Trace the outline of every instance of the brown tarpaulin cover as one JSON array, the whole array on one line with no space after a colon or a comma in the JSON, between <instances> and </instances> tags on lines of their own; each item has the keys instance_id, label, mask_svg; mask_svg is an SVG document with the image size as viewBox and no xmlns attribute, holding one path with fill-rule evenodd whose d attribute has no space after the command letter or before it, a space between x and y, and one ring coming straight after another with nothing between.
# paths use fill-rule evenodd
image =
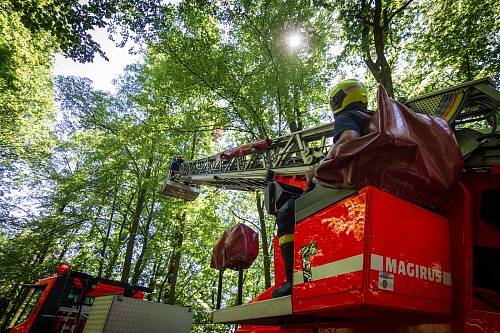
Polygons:
<instances>
[{"instance_id":1,"label":"brown tarpaulin cover","mask_svg":"<svg viewBox=\"0 0 500 333\"><path fill-rule=\"evenodd\" d=\"M213 249L211 263L211 267L220 270L228 268L237 270L240 269L246 269L251 265L258 255L258 234L249 227L241 223L225 231L216 243Z\"/></svg>"},{"instance_id":2,"label":"brown tarpaulin cover","mask_svg":"<svg viewBox=\"0 0 500 333\"><path fill-rule=\"evenodd\" d=\"M384 88L380 86L378 92L378 110L372 118L366 135L335 147L333 151L332 159L322 161L317 170L317 180L344 187L361 187L372 185L406 199L425 205L442 208L446 208L450 191L459 180L463 166L463 158L453 133L447 122L443 119L413 112L406 106L389 98Z\"/></svg>"}]
</instances>

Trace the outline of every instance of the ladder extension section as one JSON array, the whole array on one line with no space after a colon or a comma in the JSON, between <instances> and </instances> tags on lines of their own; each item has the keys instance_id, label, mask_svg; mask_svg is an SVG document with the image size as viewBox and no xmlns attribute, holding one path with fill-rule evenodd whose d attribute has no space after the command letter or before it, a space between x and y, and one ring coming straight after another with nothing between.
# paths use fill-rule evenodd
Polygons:
<instances>
[{"instance_id":1,"label":"ladder extension section","mask_svg":"<svg viewBox=\"0 0 500 333\"><path fill-rule=\"evenodd\" d=\"M246 154L233 154L232 156L222 153L206 158L183 163L178 176L179 181L183 181L199 185L208 185L230 189L245 190L253 190L265 188L267 184L265 180L266 172L270 169L281 175L294 175L304 173L308 166L322 159L332 143L333 129L333 122L316 127L300 131L272 140L266 148L260 148L255 146L249 148Z\"/></svg>"}]
</instances>

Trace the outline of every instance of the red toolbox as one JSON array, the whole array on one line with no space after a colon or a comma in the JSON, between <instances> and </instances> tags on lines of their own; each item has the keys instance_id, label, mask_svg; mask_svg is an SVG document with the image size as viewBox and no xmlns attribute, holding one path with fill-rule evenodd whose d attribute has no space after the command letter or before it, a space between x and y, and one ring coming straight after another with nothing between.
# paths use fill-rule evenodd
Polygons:
<instances>
[{"instance_id":1,"label":"red toolbox","mask_svg":"<svg viewBox=\"0 0 500 333\"><path fill-rule=\"evenodd\" d=\"M323 209L295 224L295 255L292 299L293 313L351 318L360 317L368 318L379 316L381 312L398 312L410 314L451 314L452 300L450 250L447 218L375 188L368 186L356 194Z\"/></svg>"}]
</instances>

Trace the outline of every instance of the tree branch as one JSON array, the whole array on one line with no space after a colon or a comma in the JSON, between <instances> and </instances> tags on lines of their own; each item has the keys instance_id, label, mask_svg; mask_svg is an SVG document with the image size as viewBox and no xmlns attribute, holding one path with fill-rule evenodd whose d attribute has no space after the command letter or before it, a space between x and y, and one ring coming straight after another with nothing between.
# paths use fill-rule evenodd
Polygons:
<instances>
[{"instance_id":1,"label":"tree branch","mask_svg":"<svg viewBox=\"0 0 500 333\"><path fill-rule=\"evenodd\" d=\"M234 103L234 101L229 100L223 95L213 86L207 82L207 80L203 77L183 60L175 50L167 43L163 45L165 45L168 50L178 61L181 65L185 68L201 82L204 86L208 88L213 92L220 98L227 100L237 114L244 126L248 129L249 133L253 133L252 129L249 126L244 120L241 114L239 113L238 108ZM257 140L258 138L253 134L254 138Z\"/></svg>"},{"instance_id":2,"label":"tree branch","mask_svg":"<svg viewBox=\"0 0 500 333\"><path fill-rule=\"evenodd\" d=\"M361 39L363 54L363 59L368 68L378 83L379 81L379 70L377 65L372 59L370 52L369 42L369 38L370 26L364 18L362 18L362 26L363 24L362 31ZM361 9L362 13L364 10L365 2L363 0Z\"/></svg>"},{"instance_id":3,"label":"tree branch","mask_svg":"<svg viewBox=\"0 0 500 333\"><path fill-rule=\"evenodd\" d=\"M232 210L230 210L233 215L237 218L255 227L256 229L260 231L260 226L257 225L253 222L240 216L237 214Z\"/></svg>"},{"instance_id":4,"label":"tree branch","mask_svg":"<svg viewBox=\"0 0 500 333\"><path fill-rule=\"evenodd\" d=\"M138 181L140 181L141 176L141 171L132 153L129 149L127 145L123 143L120 144L125 148L127 154L128 154L132 161L137 175ZM98 126L102 127L102 128L107 130L113 134L114 135L118 137L117 131L105 124L98 124Z\"/></svg>"},{"instance_id":5,"label":"tree branch","mask_svg":"<svg viewBox=\"0 0 500 333\"><path fill-rule=\"evenodd\" d=\"M393 18L407 8L413 1L414 0L409 0L399 8L393 12L394 13L389 14L388 18L386 22L384 22L384 29L387 29L388 27L388 26Z\"/></svg>"}]
</instances>

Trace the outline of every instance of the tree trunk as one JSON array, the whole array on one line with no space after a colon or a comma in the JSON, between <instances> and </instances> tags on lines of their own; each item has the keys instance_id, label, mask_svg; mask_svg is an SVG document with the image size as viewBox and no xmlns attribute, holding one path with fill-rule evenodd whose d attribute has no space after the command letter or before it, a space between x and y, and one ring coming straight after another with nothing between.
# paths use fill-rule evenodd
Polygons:
<instances>
[{"instance_id":1,"label":"tree trunk","mask_svg":"<svg viewBox=\"0 0 500 333\"><path fill-rule=\"evenodd\" d=\"M63 247L59 255L57 263L59 263L58 264L63 262L66 253L67 253L69 246L74 238L72 236L75 234L76 230L75 230L70 233L70 234L66 236L67 238L64 242Z\"/></svg>"},{"instance_id":2,"label":"tree trunk","mask_svg":"<svg viewBox=\"0 0 500 333\"><path fill-rule=\"evenodd\" d=\"M69 246L69 242L65 242L59 256L58 257L57 264L62 263L65 255L67 251Z\"/></svg>"},{"instance_id":3,"label":"tree trunk","mask_svg":"<svg viewBox=\"0 0 500 333\"><path fill-rule=\"evenodd\" d=\"M40 244L39 250L34 256L33 260L30 265L34 270L28 275L30 276L25 277L27 281L33 280L38 278L35 275L36 270L38 270L39 266L44 262L47 256L49 250L51 246L52 240L46 240L45 243Z\"/></svg>"},{"instance_id":4,"label":"tree trunk","mask_svg":"<svg viewBox=\"0 0 500 333\"><path fill-rule=\"evenodd\" d=\"M105 278L110 279L114 268L115 268L116 263L118 260L119 255L121 251L120 251L123 246L124 239L122 235L123 234L124 222L120 225L120 229L117 242L116 247L112 247L112 254L110 260L108 261L108 265L104 275Z\"/></svg>"},{"instance_id":5,"label":"tree trunk","mask_svg":"<svg viewBox=\"0 0 500 333\"><path fill-rule=\"evenodd\" d=\"M111 209L111 214L108 223L107 227L106 234L103 240L103 245L101 250L100 253L101 259L100 257L99 265L98 278L102 277L103 270L105 258L105 254L110 233L114 216L115 212L116 202L118 194L118 190L115 190L115 193Z\"/></svg>"},{"instance_id":6,"label":"tree trunk","mask_svg":"<svg viewBox=\"0 0 500 333\"><path fill-rule=\"evenodd\" d=\"M367 16L366 5L367 7L366 0L362 1L361 10L362 24L363 26L361 39L364 61L376 81L384 86L389 96L394 97L394 92L392 78L392 69L389 64L385 55L385 47L386 39L385 35L389 28L389 22L393 16L388 17L386 9L384 12L384 23L382 19L382 0L375 0L375 7L373 10L373 19L372 23ZM370 45L373 45L375 49L376 61L372 61L371 49ZM372 36L370 39L370 30L372 32Z\"/></svg>"},{"instance_id":7,"label":"tree trunk","mask_svg":"<svg viewBox=\"0 0 500 333\"><path fill-rule=\"evenodd\" d=\"M180 262L182 251L182 246L184 238L184 232L186 213L182 213L180 220L180 224L176 230L175 235L173 247L173 251L167 276L169 277L169 281L170 287L168 293L167 304L175 304L176 298L176 288L179 269Z\"/></svg>"},{"instance_id":8,"label":"tree trunk","mask_svg":"<svg viewBox=\"0 0 500 333\"><path fill-rule=\"evenodd\" d=\"M159 269L159 266L156 261L154 261L152 270L149 281L148 282L148 287L154 290L156 286L156 280ZM149 301L152 301L152 293L149 293L147 297L148 302Z\"/></svg>"},{"instance_id":9,"label":"tree trunk","mask_svg":"<svg viewBox=\"0 0 500 333\"><path fill-rule=\"evenodd\" d=\"M128 201L126 208L125 214L124 214L120 225L120 229L118 234L118 238L116 247L111 247L112 251L112 256L108 263L108 266L104 275L107 279L111 278L112 273L118 259L120 253L120 249L122 248L124 239L123 233L130 209L130 206L135 195L133 192Z\"/></svg>"},{"instance_id":10,"label":"tree trunk","mask_svg":"<svg viewBox=\"0 0 500 333\"><path fill-rule=\"evenodd\" d=\"M263 202L261 198L260 192L256 191L256 201L257 209L259 217L260 228L262 241L262 245L264 276L265 287L266 289L271 287L270 264L269 247L268 243L264 212Z\"/></svg>"},{"instance_id":11,"label":"tree trunk","mask_svg":"<svg viewBox=\"0 0 500 333\"><path fill-rule=\"evenodd\" d=\"M302 119L302 115L300 111L300 104L299 106L300 98L300 92L297 86L295 85L294 85L292 101L293 101L293 108L295 120L296 128L297 132L303 129Z\"/></svg>"},{"instance_id":12,"label":"tree trunk","mask_svg":"<svg viewBox=\"0 0 500 333\"><path fill-rule=\"evenodd\" d=\"M131 267L133 253L137 231L139 224L140 219L144 208L148 186L147 182L150 176L151 172L151 168L153 160L152 155L148 160L145 175L143 180L139 184L139 190L137 198L136 206L130 229L129 234L123 267L122 271L121 282L127 283L129 279Z\"/></svg>"},{"instance_id":13,"label":"tree trunk","mask_svg":"<svg viewBox=\"0 0 500 333\"><path fill-rule=\"evenodd\" d=\"M293 104L293 97L290 93L288 85L285 85L283 89L281 90L282 94L282 99L283 99L282 103L283 113L284 119L290 131L290 133L293 133L299 130L295 116L295 114Z\"/></svg>"},{"instance_id":14,"label":"tree trunk","mask_svg":"<svg viewBox=\"0 0 500 333\"><path fill-rule=\"evenodd\" d=\"M158 302L162 302L163 293L165 286L167 282L168 277L168 273L167 275L165 275L160 284L160 286L158 290L157 301Z\"/></svg>"},{"instance_id":15,"label":"tree trunk","mask_svg":"<svg viewBox=\"0 0 500 333\"><path fill-rule=\"evenodd\" d=\"M375 4L374 23L373 32L374 42L377 58L377 62L379 65L380 79L380 83L385 87L387 91L389 96L393 97L394 96L392 80L392 70L389 64L385 55L385 41L383 23L381 18L382 12L382 0L375 0Z\"/></svg>"},{"instance_id":16,"label":"tree trunk","mask_svg":"<svg viewBox=\"0 0 500 333\"><path fill-rule=\"evenodd\" d=\"M145 226L144 227L144 237L142 246L140 254L135 265L131 284L135 285L137 284L143 269L143 264L144 258L149 240L149 232L150 226L154 216L154 212L155 200L152 201L150 212Z\"/></svg>"}]
</instances>

